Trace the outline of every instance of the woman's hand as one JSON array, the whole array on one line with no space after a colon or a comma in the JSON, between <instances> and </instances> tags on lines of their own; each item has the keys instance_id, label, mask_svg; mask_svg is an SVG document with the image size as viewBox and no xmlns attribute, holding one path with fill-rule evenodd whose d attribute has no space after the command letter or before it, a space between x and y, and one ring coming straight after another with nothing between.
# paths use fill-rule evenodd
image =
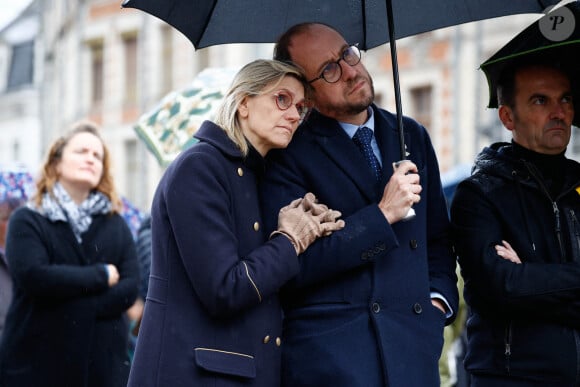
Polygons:
<instances>
[{"instance_id":1,"label":"woman's hand","mask_svg":"<svg viewBox=\"0 0 580 387\"><path fill-rule=\"evenodd\" d=\"M342 229L345 225L344 220L338 219L341 215L340 211L331 210L325 205L317 203L315 196L311 193L307 193L304 198L297 199L281 209L279 213L278 224L278 229L271 234L270 237L276 234L282 234L289 238L296 250L297 255L303 253L308 246L321 236L328 236L334 231Z\"/></svg>"}]
</instances>

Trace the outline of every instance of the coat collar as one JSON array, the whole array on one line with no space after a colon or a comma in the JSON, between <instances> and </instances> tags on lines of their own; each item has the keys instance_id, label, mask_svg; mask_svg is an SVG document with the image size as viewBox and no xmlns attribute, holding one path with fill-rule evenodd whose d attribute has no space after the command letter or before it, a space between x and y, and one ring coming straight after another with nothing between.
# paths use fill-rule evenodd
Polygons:
<instances>
[{"instance_id":1,"label":"coat collar","mask_svg":"<svg viewBox=\"0 0 580 387\"><path fill-rule=\"evenodd\" d=\"M264 159L248 141L249 151L245 158L238 147L227 135L225 131L221 127L210 121L204 121L194 136L196 138L201 142L206 142L212 145L220 151L226 158L233 159L244 164L249 168L254 170L259 173L263 173L265 167L265 163Z\"/></svg>"},{"instance_id":2,"label":"coat collar","mask_svg":"<svg viewBox=\"0 0 580 387\"><path fill-rule=\"evenodd\" d=\"M512 144L503 142L499 142L490 145L482 150L476 157L472 175L479 173L483 173L499 177L511 181L516 177L520 183L528 186L535 187L542 183L530 173L530 169L525 165L530 163L520 158L514 153ZM580 186L580 164L573 160L565 158L561 173L564 174L564 185L561 192L566 193Z\"/></svg>"},{"instance_id":3,"label":"coat collar","mask_svg":"<svg viewBox=\"0 0 580 387\"><path fill-rule=\"evenodd\" d=\"M210 121L204 121L194 136L196 138L200 141L209 143L218 149L223 153L230 158L243 158L239 148L229 138L225 132L221 127Z\"/></svg>"}]
</instances>

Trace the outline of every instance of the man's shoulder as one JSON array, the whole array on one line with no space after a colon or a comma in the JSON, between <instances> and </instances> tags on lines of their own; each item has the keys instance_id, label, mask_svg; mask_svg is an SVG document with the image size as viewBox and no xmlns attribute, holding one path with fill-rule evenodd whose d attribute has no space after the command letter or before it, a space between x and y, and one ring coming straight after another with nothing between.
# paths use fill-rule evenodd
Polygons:
<instances>
[{"instance_id":1,"label":"man's shoulder","mask_svg":"<svg viewBox=\"0 0 580 387\"><path fill-rule=\"evenodd\" d=\"M467 177L461 182L459 183L458 188L469 187L479 193L488 196L493 196L494 192L503 192L509 184L509 180L502 174L492 168L486 169L476 169L473 174Z\"/></svg>"},{"instance_id":2,"label":"man's shoulder","mask_svg":"<svg viewBox=\"0 0 580 387\"><path fill-rule=\"evenodd\" d=\"M570 173L573 177L578 178L580 179L580 163L577 161L573 159L567 158L566 160L568 173Z\"/></svg>"},{"instance_id":3,"label":"man's shoulder","mask_svg":"<svg viewBox=\"0 0 580 387\"><path fill-rule=\"evenodd\" d=\"M375 105L372 105L376 116L374 117L380 117L380 119L386 122L390 126L394 128L398 127L397 126L397 116L396 114L385 109L379 107ZM424 126L413 118L409 116L403 115L403 124L405 129L421 130L421 131L425 130Z\"/></svg>"}]
</instances>

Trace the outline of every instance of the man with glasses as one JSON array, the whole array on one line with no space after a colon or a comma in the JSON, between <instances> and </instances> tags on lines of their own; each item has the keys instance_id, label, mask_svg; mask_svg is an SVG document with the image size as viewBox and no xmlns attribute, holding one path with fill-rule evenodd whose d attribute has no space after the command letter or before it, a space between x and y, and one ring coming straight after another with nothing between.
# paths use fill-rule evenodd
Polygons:
<instances>
[{"instance_id":1,"label":"man with glasses","mask_svg":"<svg viewBox=\"0 0 580 387\"><path fill-rule=\"evenodd\" d=\"M360 52L356 45L349 45L339 33L325 24L308 23L292 27L279 40L275 49L275 59L292 61L304 69L312 89L311 98L315 108L285 151L274 153L262 185L262 201L267 230L275 229L278 210L291 198L312 192L325 204L342 212L346 224L344 229L314 243L299 258L302 271L282 289L285 322L283 342L282 385L287 386L331 386L335 387L380 386L439 386L438 362L443 342L443 327L453 320L457 307L455 264L448 237L448 219L436 157L426 130L411 118L404 118L409 159L396 168L399 155L399 143L395 116L373 104L374 96L372 79L360 60ZM412 206L417 215L412 220L405 217Z\"/></svg>"}]
</instances>

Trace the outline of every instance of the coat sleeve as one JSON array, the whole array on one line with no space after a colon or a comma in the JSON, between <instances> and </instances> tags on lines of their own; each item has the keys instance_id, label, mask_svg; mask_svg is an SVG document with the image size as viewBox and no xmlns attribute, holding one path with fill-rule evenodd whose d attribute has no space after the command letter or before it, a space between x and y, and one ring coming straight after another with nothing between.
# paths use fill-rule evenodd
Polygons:
<instances>
[{"instance_id":1,"label":"coat sleeve","mask_svg":"<svg viewBox=\"0 0 580 387\"><path fill-rule=\"evenodd\" d=\"M52 251L59 242L50 228L59 226L52 223L48 223L30 209L24 207L15 211L11 217L7 235L6 252L11 272L15 285L21 287L31 296L47 300L62 301L94 295L105 290L108 286L107 273L101 264L82 266L71 262L61 261L67 257L59 257L59 262L53 262Z\"/></svg>"},{"instance_id":2,"label":"coat sleeve","mask_svg":"<svg viewBox=\"0 0 580 387\"><path fill-rule=\"evenodd\" d=\"M233 195L256 195L256 183L253 177L247 192L233 188L228 179L228 172L239 178L232 163L216 153L205 153L197 151L179 159L162 181L155 206L162 206L161 212L166 211L167 224L161 224L166 220L153 218L153 239L164 234L155 232L158 226L169 227L169 238L174 238L177 251L167 253L178 255L169 259L179 259L198 297L212 316L225 316L232 315L241 310L258 304L278 291L280 287L298 271L298 264L294 248L287 238L279 237L267 242L260 231L258 246L247 252L240 251L241 238L246 238L254 223L239 223L235 216ZM256 205L255 219L260 219L256 196Z\"/></svg>"},{"instance_id":3,"label":"coat sleeve","mask_svg":"<svg viewBox=\"0 0 580 387\"><path fill-rule=\"evenodd\" d=\"M305 135L297 148L272 153L270 166L261 188L263 210L267 231L273 230L276 226L276 216L280 207L285 205L294 198L302 196L314 187L321 192L313 192L322 197L330 198L340 206L334 208L332 202L323 202L330 207L344 212L345 228L317 240L300 257L301 272L288 284L296 288L304 288L382 259L388 259L391 252L400 246L398 238L376 203L366 203L358 191L348 191L349 187L344 186L342 191L337 191L332 172L317 170L318 163L315 155L310 154L312 149L316 149L316 154L324 154L325 150L309 147L308 142L314 142ZM425 169L428 175L422 200L427 202L426 229L428 249L427 256L428 261L431 291L441 294L452 308L453 312L457 311L458 297L456 283L455 262L449 238L449 222L447 210L442 192L437 161L429 139L424 129L413 123L413 138L421 170ZM296 151L298 147L305 148L300 152Z\"/></svg>"},{"instance_id":4,"label":"coat sleeve","mask_svg":"<svg viewBox=\"0 0 580 387\"><path fill-rule=\"evenodd\" d=\"M486 194L474 183L467 181L458 186L451 208L451 215L454 238L461 268L467 290L465 296L468 303L480 309L486 309L491 313L524 318L540 317L562 323L567 322L577 326L580 322L580 266L576 263L527 263L517 264L504 259L496 254L495 245L500 244L503 239L509 240L502 232L502 216Z\"/></svg>"},{"instance_id":5,"label":"coat sleeve","mask_svg":"<svg viewBox=\"0 0 580 387\"><path fill-rule=\"evenodd\" d=\"M97 314L98 317L115 317L127 310L135 302L138 292L139 276L139 272L136 253L136 247L130 230L125 222L120 215L113 215L100 227L106 227L108 235L106 243L111 244L112 250L118 253L113 257L107 257L108 262L112 263L116 266L119 273L119 282L96 296ZM109 234L112 229L118 231Z\"/></svg>"},{"instance_id":6,"label":"coat sleeve","mask_svg":"<svg viewBox=\"0 0 580 387\"><path fill-rule=\"evenodd\" d=\"M447 324L451 323L455 318L459 305L459 297L457 287L457 277L456 273L457 263L456 256L453 251L448 208L443 193L438 163L433 146L425 128L419 126L423 139L420 144L424 145L425 165L427 172L427 181L422 183L425 191L421 193L421 200L427 201L427 216L426 220L427 242L427 256L429 268L430 289L432 293L437 293L443 296L452 310L453 316L447 319Z\"/></svg>"},{"instance_id":7,"label":"coat sleeve","mask_svg":"<svg viewBox=\"0 0 580 387\"><path fill-rule=\"evenodd\" d=\"M299 256L300 273L288 283L290 288L304 288L373 262L386 256L390 251L399 245L395 234L376 204L365 204L358 195L350 204L351 208L333 208L342 211L345 227L341 230L333 232L330 236L319 238ZM273 152L267 174L261 185L261 201L266 229L269 233L276 229L279 209L298 197L302 197L311 190L308 181L315 169L308 161L306 166L296 151ZM364 254L370 249L377 252L373 255ZM332 208L333 203L323 203ZM342 197L338 202L345 202ZM302 170L307 167L310 171Z\"/></svg>"}]
</instances>

